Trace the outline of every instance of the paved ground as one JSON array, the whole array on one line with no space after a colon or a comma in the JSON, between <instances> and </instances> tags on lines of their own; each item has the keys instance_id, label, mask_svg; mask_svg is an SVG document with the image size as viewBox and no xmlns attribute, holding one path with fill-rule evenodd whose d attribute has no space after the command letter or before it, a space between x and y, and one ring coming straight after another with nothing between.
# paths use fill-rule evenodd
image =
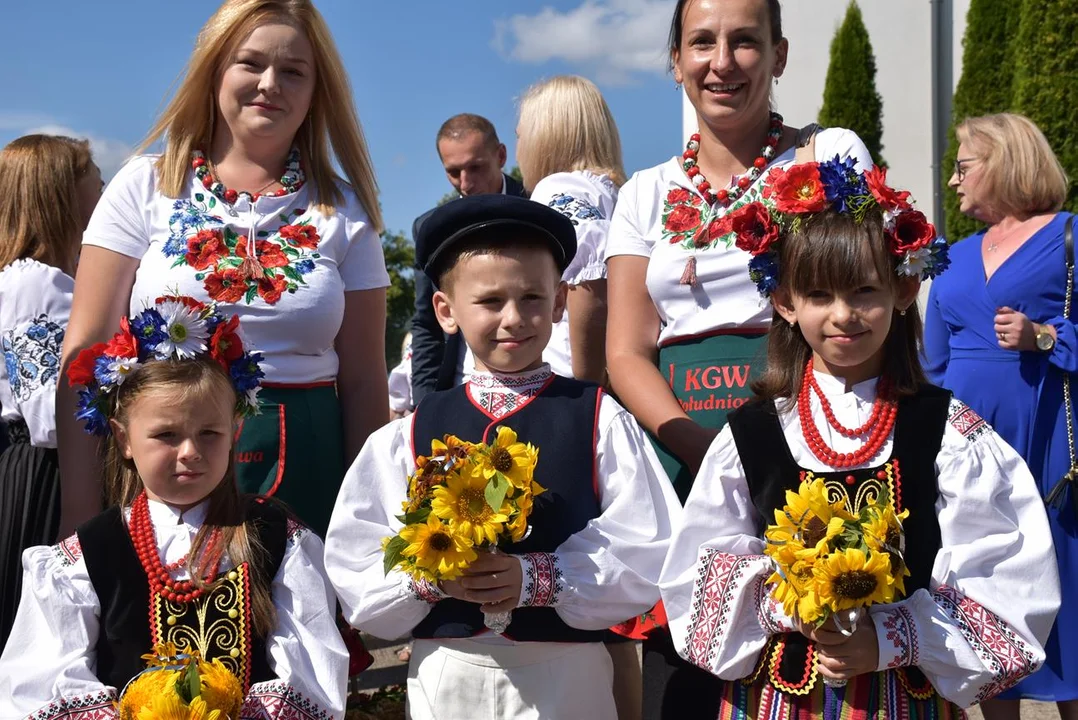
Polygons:
<instances>
[{"instance_id":1,"label":"paved ground","mask_svg":"<svg viewBox=\"0 0 1078 720\"><path fill-rule=\"evenodd\" d=\"M406 666L397 659L396 652L404 643L383 641L364 635L364 641L374 657L374 664L358 678L358 685L351 689L356 690L368 690L394 684L403 684L406 680ZM1054 704L1026 701L1022 705L1021 720L1061 720ZM984 720L978 708L974 708L969 711L969 720Z\"/></svg>"}]
</instances>

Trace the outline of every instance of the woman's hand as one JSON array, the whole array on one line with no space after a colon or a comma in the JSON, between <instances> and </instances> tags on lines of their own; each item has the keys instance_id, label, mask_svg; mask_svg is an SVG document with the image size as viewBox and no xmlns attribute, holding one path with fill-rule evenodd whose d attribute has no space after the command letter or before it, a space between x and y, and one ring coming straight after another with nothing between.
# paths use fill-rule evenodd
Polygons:
<instances>
[{"instance_id":1,"label":"woman's hand","mask_svg":"<svg viewBox=\"0 0 1078 720\"><path fill-rule=\"evenodd\" d=\"M798 629L803 635L816 643L820 673L826 678L834 680L848 680L856 676L877 671L879 663L879 646L874 622L865 612L861 617L853 634L848 636L842 633L830 622L819 628L802 625Z\"/></svg>"},{"instance_id":2,"label":"woman's hand","mask_svg":"<svg viewBox=\"0 0 1078 720\"><path fill-rule=\"evenodd\" d=\"M484 613L492 614L511 611L518 606L522 587L522 570L520 561L514 555L481 552L476 560L468 568L459 580L439 582L442 591L451 597L468 602L480 604Z\"/></svg>"},{"instance_id":3,"label":"woman's hand","mask_svg":"<svg viewBox=\"0 0 1078 720\"><path fill-rule=\"evenodd\" d=\"M997 310L994 321L994 329L999 346L1003 349L1019 351L1037 351L1036 336L1038 328L1027 316L1020 312L1007 307L1002 307Z\"/></svg>"}]
</instances>

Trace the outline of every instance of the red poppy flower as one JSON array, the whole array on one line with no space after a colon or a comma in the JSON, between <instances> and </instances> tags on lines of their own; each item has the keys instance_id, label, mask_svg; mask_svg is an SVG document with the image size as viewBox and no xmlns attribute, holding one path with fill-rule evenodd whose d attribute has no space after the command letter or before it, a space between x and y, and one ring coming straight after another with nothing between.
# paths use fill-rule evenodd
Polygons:
<instances>
[{"instance_id":1,"label":"red poppy flower","mask_svg":"<svg viewBox=\"0 0 1078 720\"><path fill-rule=\"evenodd\" d=\"M317 248L320 238L315 228L310 225L285 225L278 230L278 234L291 245L313 250Z\"/></svg>"},{"instance_id":2,"label":"red poppy flower","mask_svg":"<svg viewBox=\"0 0 1078 720\"><path fill-rule=\"evenodd\" d=\"M821 211L827 206L826 194L816 163L792 165L784 174L778 176L773 192L777 210L784 213L808 213Z\"/></svg>"},{"instance_id":3,"label":"red poppy flower","mask_svg":"<svg viewBox=\"0 0 1078 720\"><path fill-rule=\"evenodd\" d=\"M896 214L893 229L889 234L891 252L895 255L900 257L911 251L918 250L926 247L935 239L936 232L934 227L920 211L913 210Z\"/></svg>"},{"instance_id":4,"label":"red poppy flower","mask_svg":"<svg viewBox=\"0 0 1078 720\"><path fill-rule=\"evenodd\" d=\"M665 228L668 232L679 234L697 228L701 222L701 214L699 209L688 205L678 205L671 210L666 219Z\"/></svg>"},{"instance_id":5,"label":"red poppy flower","mask_svg":"<svg viewBox=\"0 0 1078 720\"><path fill-rule=\"evenodd\" d=\"M120 320L121 331L112 337L105 346L104 353L114 357L125 358L138 357L137 343L130 331L128 319L129 318L125 317Z\"/></svg>"},{"instance_id":6,"label":"red poppy flower","mask_svg":"<svg viewBox=\"0 0 1078 720\"><path fill-rule=\"evenodd\" d=\"M732 228L729 215L714 219L708 224L707 235L709 242L713 241L731 232Z\"/></svg>"},{"instance_id":7,"label":"red poppy flower","mask_svg":"<svg viewBox=\"0 0 1078 720\"><path fill-rule=\"evenodd\" d=\"M280 299L283 293L287 288L287 281L283 277L267 274L262 279L258 280L258 293L267 304L276 304Z\"/></svg>"},{"instance_id":8,"label":"red poppy flower","mask_svg":"<svg viewBox=\"0 0 1078 720\"><path fill-rule=\"evenodd\" d=\"M228 321L219 324L211 338L209 344L211 356L227 370L232 362L240 358L243 354L243 346L241 338L238 334L239 320L238 315L233 315Z\"/></svg>"},{"instance_id":9,"label":"red poppy flower","mask_svg":"<svg viewBox=\"0 0 1078 720\"><path fill-rule=\"evenodd\" d=\"M278 244L263 240L259 240L256 244L257 254L258 260L263 268L275 268L284 267L289 265L289 260Z\"/></svg>"},{"instance_id":10,"label":"red poppy flower","mask_svg":"<svg viewBox=\"0 0 1078 720\"><path fill-rule=\"evenodd\" d=\"M95 382L94 369L95 360L104 353L106 348L106 343L97 343L90 347L81 350L67 370L69 385L74 386L90 386Z\"/></svg>"},{"instance_id":11,"label":"red poppy flower","mask_svg":"<svg viewBox=\"0 0 1078 720\"><path fill-rule=\"evenodd\" d=\"M667 195L666 202L668 205L673 206L690 201L691 193L687 189L678 187L670 190Z\"/></svg>"},{"instance_id":12,"label":"red poppy flower","mask_svg":"<svg viewBox=\"0 0 1078 720\"><path fill-rule=\"evenodd\" d=\"M215 267L222 254L227 253L227 248L224 243L219 230L203 230L188 239L187 244L188 250L186 256L187 264L197 270L204 270Z\"/></svg>"},{"instance_id":13,"label":"red poppy flower","mask_svg":"<svg viewBox=\"0 0 1078 720\"><path fill-rule=\"evenodd\" d=\"M247 283L243 274L236 268L227 268L220 272L214 272L207 276L204 283L205 288L210 298L216 301L231 303L237 302L243 298L247 290Z\"/></svg>"},{"instance_id":14,"label":"red poppy flower","mask_svg":"<svg viewBox=\"0 0 1078 720\"><path fill-rule=\"evenodd\" d=\"M755 256L767 252L773 243L777 241L779 236L779 227L773 221L767 209L759 201L744 206L728 216L731 228L737 234L736 246L740 249L750 253Z\"/></svg>"},{"instance_id":15,"label":"red poppy flower","mask_svg":"<svg viewBox=\"0 0 1078 720\"><path fill-rule=\"evenodd\" d=\"M239 235L237 238L237 243L234 252L235 255L240 258L247 258L248 254L248 239L246 235Z\"/></svg>"},{"instance_id":16,"label":"red poppy flower","mask_svg":"<svg viewBox=\"0 0 1078 720\"><path fill-rule=\"evenodd\" d=\"M910 195L909 191L898 191L888 186L886 180L886 170L874 165L865 175L866 183L870 191L879 204L886 210L892 211L901 210L910 210L913 206L907 201Z\"/></svg>"},{"instance_id":17,"label":"red poppy flower","mask_svg":"<svg viewBox=\"0 0 1078 720\"><path fill-rule=\"evenodd\" d=\"M764 180L762 187L761 194L764 198L769 199L774 195L782 177L786 172L785 168L779 167L774 167L768 173Z\"/></svg>"}]
</instances>

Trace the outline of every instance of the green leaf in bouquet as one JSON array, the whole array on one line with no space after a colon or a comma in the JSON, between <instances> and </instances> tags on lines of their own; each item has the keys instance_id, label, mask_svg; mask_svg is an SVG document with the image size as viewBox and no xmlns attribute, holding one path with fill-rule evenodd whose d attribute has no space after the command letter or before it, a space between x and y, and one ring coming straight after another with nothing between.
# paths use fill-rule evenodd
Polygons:
<instances>
[{"instance_id":1,"label":"green leaf in bouquet","mask_svg":"<svg viewBox=\"0 0 1078 720\"><path fill-rule=\"evenodd\" d=\"M426 524L431 511L430 506L422 506L418 509L396 517L403 525Z\"/></svg>"},{"instance_id":2,"label":"green leaf in bouquet","mask_svg":"<svg viewBox=\"0 0 1078 720\"><path fill-rule=\"evenodd\" d=\"M489 480L484 491L485 498L492 511L496 513L500 511L509 487L509 482L502 473L496 472L494 476Z\"/></svg>"},{"instance_id":3,"label":"green leaf in bouquet","mask_svg":"<svg viewBox=\"0 0 1078 720\"><path fill-rule=\"evenodd\" d=\"M387 576L400 562L403 556L403 550L407 547L408 543L398 535L395 535L386 546L384 560L384 571Z\"/></svg>"},{"instance_id":4,"label":"green leaf in bouquet","mask_svg":"<svg viewBox=\"0 0 1078 720\"><path fill-rule=\"evenodd\" d=\"M176 684L177 693L185 703L189 705L194 698L199 696L201 691L200 680L197 663L197 660L191 659L183 675Z\"/></svg>"}]
</instances>

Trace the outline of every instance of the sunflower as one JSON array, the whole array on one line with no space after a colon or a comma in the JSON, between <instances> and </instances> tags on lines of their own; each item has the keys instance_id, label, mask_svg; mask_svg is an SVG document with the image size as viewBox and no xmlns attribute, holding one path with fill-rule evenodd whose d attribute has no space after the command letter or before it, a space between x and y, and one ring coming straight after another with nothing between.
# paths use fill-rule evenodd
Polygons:
<instances>
[{"instance_id":1,"label":"sunflower","mask_svg":"<svg viewBox=\"0 0 1078 720\"><path fill-rule=\"evenodd\" d=\"M474 452L475 445L469 442L463 441L452 435L446 435L444 442L436 439L432 440L431 447L431 456L434 458L444 458L451 461L454 468L459 464L468 462Z\"/></svg>"},{"instance_id":2,"label":"sunflower","mask_svg":"<svg viewBox=\"0 0 1078 720\"><path fill-rule=\"evenodd\" d=\"M538 458L538 450L532 445L518 442L516 433L508 427L498 426L495 441L490 444L488 452L479 454L476 459L483 476L488 480L499 473L505 476L514 488L521 489L529 487Z\"/></svg>"},{"instance_id":3,"label":"sunflower","mask_svg":"<svg viewBox=\"0 0 1078 720\"><path fill-rule=\"evenodd\" d=\"M828 502L825 484L822 478L802 481L799 491L786 491L786 507L775 511L775 524L767 529L766 536L769 542L777 545L790 544L798 545L816 555L826 553L830 541L842 533L845 523L854 519L841 502Z\"/></svg>"},{"instance_id":4,"label":"sunflower","mask_svg":"<svg viewBox=\"0 0 1078 720\"><path fill-rule=\"evenodd\" d=\"M436 574L443 579L452 579L458 577L465 568L477 558L471 539L466 536L455 532L432 514L428 518L426 523L418 523L403 527L399 534L408 544L401 554L414 559L416 566Z\"/></svg>"},{"instance_id":5,"label":"sunflower","mask_svg":"<svg viewBox=\"0 0 1078 720\"><path fill-rule=\"evenodd\" d=\"M890 561L887 553L867 552L854 548L849 548L843 551L831 553L816 562L813 569L815 590L820 602L833 612L876 604L893 602L895 589L890 569Z\"/></svg>"},{"instance_id":6,"label":"sunflower","mask_svg":"<svg viewBox=\"0 0 1078 720\"><path fill-rule=\"evenodd\" d=\"M205 703L208 708L219 709L225 718L239 718L243 697L242 685L237 677L217 658L211 662L199 661L198 666L200 685L200 697ZM192 710L195 705L192 701Z\"/></svg>"},{"instance_id":7,"label":"sunflower","mask_svg":"<svg viewBox=\"0 0 1078 720\"><path fill-rule=\"evenodd\" d=\"M182 671L161 669L141 672L127 687L122 694L119 704L119 711L121 720L134 720L142 714L143 710L151 706L155 698L161 697L167 693L175 695L175 683ZM151 665L151 667L162 667L162 665Z\"/></svg>"},{"instance_id":8,"label":"sunflower","mask_svg":"<svg viewBox=\"0 0 1078 720\"><path fill-rule=\"evenodd\" d=\"M485 490L489 481L481 469L477 466L473 472L451 474L445 486L435 487L431 506L432 514L448 522L453 531L468 538L475 544L486 542L496 544L498 535L504 531L504 525L510 518L503 512L494 512L486 500Z\"/></svg>"},{"instance_id":9,"label":"sunflower","mask_svg":"<svg viewBox=\"0 0 1078 720\"><path fill-rule=\"evenodd\" d=\"M866 519L862 524L865 542L869 549L875 552L886 554L890 561L890 569L894 578L896 591L904 596L904 578L909 576L910 572L904 561L905 539L902 523L909 515L908 509L896 515L892 504L888 502L875 505L867 508Z\"/></svg>"}]
</instances>

